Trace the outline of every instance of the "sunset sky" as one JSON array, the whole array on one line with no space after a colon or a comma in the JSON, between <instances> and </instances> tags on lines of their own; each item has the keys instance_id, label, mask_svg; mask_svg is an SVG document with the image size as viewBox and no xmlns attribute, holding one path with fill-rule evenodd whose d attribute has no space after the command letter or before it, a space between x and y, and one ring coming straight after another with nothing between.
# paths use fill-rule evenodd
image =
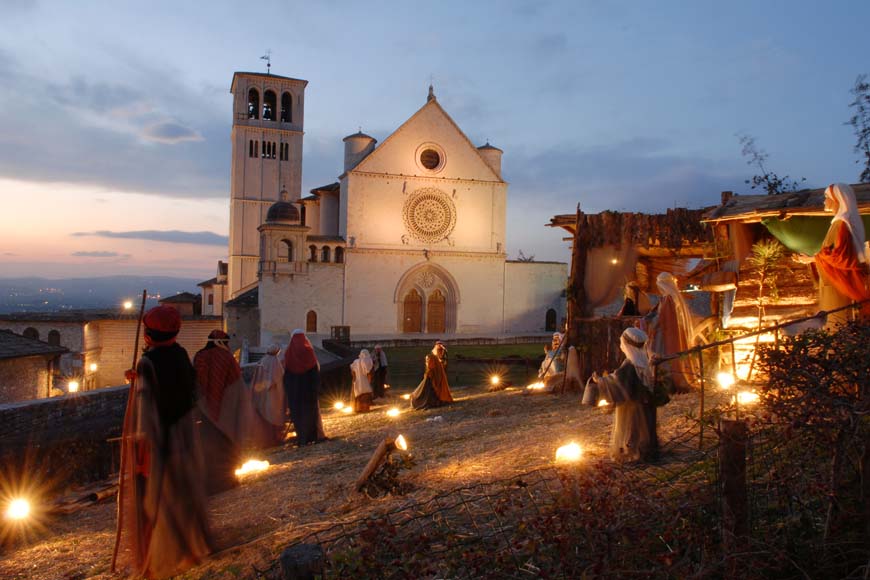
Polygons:
<instances>
[{"instance_id":1,"label":"sunset sky","mask_svg":"<svg viewBox=\"0 0 870 580\"><path fill-rule=\"evenodd\" d=\"M870 73L865 29L870 17L870 3L860 0L825 3L804 1L686 2L585 1L299 2L57 2L0 0L0 277L31 275L58 277L140 274L208 278L227 250L232 75L235 70L266 71L260 56L271 48L274 73L307 79L302 191L335 181L342 168L343 137L361 128L381 141L424 104L430 77L439 101L476 145L488 141L504 150L503 173L509 183L508 252L568 261L561 232L542 226L555 214L609 209L655 211L676 205L694 207L716 203L722 190L750 193L743 181L754 173L741 156L737 134L751 134L770 155L769 168L819 187L833 181L855 182L860 172L849 117L850 88L859 74Z\"/></svg>"}]
</instances>

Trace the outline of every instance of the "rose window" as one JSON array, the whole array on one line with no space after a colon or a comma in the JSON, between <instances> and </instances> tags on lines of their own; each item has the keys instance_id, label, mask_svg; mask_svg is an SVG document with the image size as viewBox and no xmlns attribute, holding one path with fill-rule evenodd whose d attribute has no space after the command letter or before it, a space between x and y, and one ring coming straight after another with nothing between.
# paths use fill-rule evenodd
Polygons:
<instances>
[{"instance_id":1,"label":"rose window","mask_svg":"<svg viewBox=\"0 0 870 580\"><path fill-rule=\"evenodd\" d=\"M452 200L446 193L434 188L425 188L413 192L405 202L403 209L403 216L406 228L411 235L419 241L431 243L442 241L450 235L456 223L456 210Z\"/></svg>"}]
</instances>

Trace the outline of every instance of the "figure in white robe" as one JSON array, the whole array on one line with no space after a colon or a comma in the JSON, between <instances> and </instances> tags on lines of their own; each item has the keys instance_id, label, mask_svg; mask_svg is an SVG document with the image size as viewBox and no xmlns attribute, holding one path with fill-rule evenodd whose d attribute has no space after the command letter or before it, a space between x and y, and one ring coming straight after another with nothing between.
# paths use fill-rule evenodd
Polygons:
<instances>
[{"instance_id":1,"label":"figure in white robe","mask_svg":"<svg viewBox=\"0 0 870 580\"><path fill-rule=\"evenodd\" d=\"M352 400L354 412L369 412L372 401L373 395L370 379L373 363L372 359L368 350L364 349L360 351L359 357L350 365L352 376Z\"/></svg>"},{"instance_id":2,"label":"figure in white robe","mask_svg":"<svg viewBox=\"0 0 870 580\"><path fill-rule=\"evenodd\" d=\"M275 445L281 442L285 434L287 405L286 400L286 395L283 383L284 368L280 356L280 345L272 344L258 364L251 382L251 389L254 406L261 417L273 427L274 438L271 443Z\"/></svg>"}]
</instances>

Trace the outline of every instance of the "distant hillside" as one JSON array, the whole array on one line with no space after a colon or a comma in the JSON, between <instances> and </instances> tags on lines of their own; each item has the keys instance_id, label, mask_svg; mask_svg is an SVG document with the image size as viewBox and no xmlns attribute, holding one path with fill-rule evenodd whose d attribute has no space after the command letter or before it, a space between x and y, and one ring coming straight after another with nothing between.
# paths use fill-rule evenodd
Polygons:
<instances>
[{"instance_id":1,"label":"distant hillside","mask_svg":"<svg viewBox=\"0 0 870 580\"><path fill-rule=\"evenodd\" d=\"M149 305L156 302L156 296L170 296L183 291L199 294L197 283L202 280L159 276L112 276L108 277L57 279L47 279L34 277L14 278L0 278L0 314L23 311L34 312L47 312L73 309L92 308L108 308L119 306L128 299L138 303L143 289L147 289L150 298Z\"/></svg>"}]
</instances>

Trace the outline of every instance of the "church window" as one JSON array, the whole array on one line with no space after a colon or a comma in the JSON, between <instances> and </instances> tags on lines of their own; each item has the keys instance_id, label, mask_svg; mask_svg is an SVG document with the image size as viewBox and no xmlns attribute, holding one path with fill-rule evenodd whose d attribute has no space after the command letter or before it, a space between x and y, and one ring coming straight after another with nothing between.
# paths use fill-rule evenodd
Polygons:
<instances>
[{"instance_id":1,"label":"church window","mask_svg":"<svg viewBox=\"0 0 870 580\"><path fill-rule=\"evenodd\" d=\"M36 340L39 340L39 333L37 329L33 327L29 327L24 330L22 334L24 337Z\"/></svg>"},{"instance_id":2,"label":"church window","mask_svg":"<svg viewBox=\"0 0 870 580\"><path fill-rule=\"evenodd\" d=\"M344 261L344 249L341 247L336 247L335 252L334 259L335 263L343 263Z\"/></svg>"},{"instance_id":3,"label":"church window","mask_svg":"<svg viewBox=\"0 0 870 580\"><path fill-rule=\"evenodd\" d=\"M249 140L249 157L255 157L254 150L254 142L253 140Z\"/></svg>"},{"instance_id":4,"label":"church window","mask_svg":"<svg viewBox=\"0 0 870 580\"><path fill-rule=\"evenodd\" d=\"M427 169L431 170L435 170L441 163L441 159L440 155L436 150L432 149L425 149L420 156L420 163Z\"/></svg>"},{"instance_id":5,"label":"church window","mask_svg":"<svg viewBox=\"0 0 870 580\"><path fill-rule=\"evenodd\" d=\"M275 120L275 114L277 110L276 96L275 92L271 90L267 90L264 94L263 103L263 120L271 121Z\"/></svg>"},{"instance_id":6,"label":"church window","mask_svg":"<svg viewBox=\"0 0 870 580\"><path fill-rule=\"evenodd\" d=\"M55 330L51 330L48 334L47 340L49 345L54 346L60 346L61 337L59 331Z\"/></svg>"},{"instance_id":7,"label":"church window","mask_svg":"<svg viewBox=\"0 0 870 580\"><path fill-rule=\"evenodd\" d=\"M207 298L207 303L209 306L213 306L214 302L214 294L212 294L210 293Z\"/></svg>"},{"instance_id":8,"label":"church window","mask_svg":"<svg viewBox=\"0 0 870 580\"><path fill-rule=\"evenodd\" d=\"M259 119L259 94L257 90L253 88L251 88L248 93L248 119Z\"/></svg>"},{"instance_id":9,"label":"church window","mask_svg":"<svg viewBox=\"0 0 870 580\"><path fill-rule=\"evenodd\" d=\"M330 247L328 246L324 246L321 250L321 262L327 263L330 262L331 254Z\"/></svg>"},{"instance_id":10,"label":"church window","mask_svg":"<svg viewBox=\"0 0 870 580\"><path fill-rule=\"evenodd\" d=\"M317 249L315 245L310 245L309 248L309 261L312 262L316 262L317 260Z\"/></svg>"},{"instance_id":11,"label":"church window","mask_svg":"<svg viewBox=\"0 0 870 580\"><path fill-rule=\"evenodd\" d=\"M403 301L403 332L408 333L418 333L422 331L422 298L418 292L412 288L405 297Z\"/></svg>"},{"instance_id":12,"label":"church window","mask_svg":"<svg viewBox=\"0 0 870 580\"><path fill-rule=\"evenodd\" d=\"M279 255L280 258L286 259L286 261L291 262L293 261L293 241L285 239L280 241L282 241L282 251Z\"/></svg>"},{"instance_id":13,"label":"church window","mask_svg":"<svg viewBox=\"0 0 870 580\"><path fill-rule=\"evenodd\" d=\"M545 320L545 331L550 332L556 331L556 318L557 314L555 310L551 308L546 311Z\"/></svg>"},{"instance_id":14,"label":"church window","mask_svg":"<svg viewBox=\"0 0 870 580\"><path fill-rule=\"evenodd\" d=\"M254 141L254 157L258 157L259 155L259 141Z\"/></svg>"},{"instance_id":15,"label":"church window","mask_svg":"<svg viewBox=\"0 0 870 580\"><path fill-rule=\"evenodd\" d=\"M300 206L300 223L301 227L306 225L306 206L303 202Z\"/></svg>"},{"instance_id":16,"label":"church window","mask_svg":"<svg viewBox=\"0 0 870 580\"><path fill-rule=\"evenodd\" d=\"M282 94L281 105L281 122L290 123L292 122L292 96L289 92L285 92Z\"/></svg>"},{"instance_id":17,"label":"church window","mask_svg":"<svg viewBox=\"0 0 870 580\"><path fill-rule=\"evenodd\" d=\"M306 316L306 333L317 333L317 315L315 311L309 311Z\"/></svg>"},{"instance_id":18,"label":"church window","mask_svg":"<svg viewBox=\"0 0 870 580\"><path fill-rule=\"evenodd\" d=\"M277 148L275 142L272 142L270 148L270 155L272 159L276 159L276 152Z\"/></svg>"}]
</instances>

